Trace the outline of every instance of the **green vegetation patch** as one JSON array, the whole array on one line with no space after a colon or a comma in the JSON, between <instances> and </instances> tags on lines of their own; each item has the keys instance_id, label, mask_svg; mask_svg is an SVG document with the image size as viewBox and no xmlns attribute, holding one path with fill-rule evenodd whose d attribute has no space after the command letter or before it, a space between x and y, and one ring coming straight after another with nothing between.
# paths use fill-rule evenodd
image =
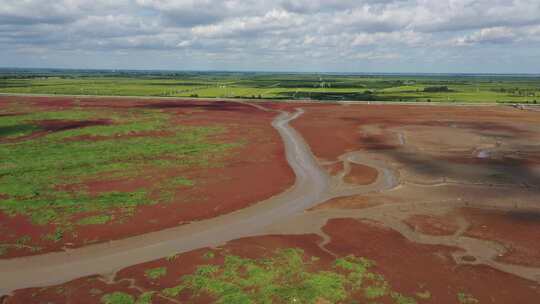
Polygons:
<instances>
[{"instance_id":1,"label":"green vegetation patch","mask_svg":"<svg viewBox=\"0 0 540 304\"><path fill-rule=\"evenodd\" d=\"M135 304L135 301L133 296L126 293L120 292L115 292L113 293L108 294L104 295L101 299L102 304Z\"/></svg>"},{"instance_id":2,"label":"green vegetation patch","mask_svg":"<svg viewBox=\"0 0 540 304\"><path fill-rule=\"evenodd\" d=\"M319 302L340 303L349 303L354 299L362 299L374 301L385 298L397 304L411 304L416 303L416 299L401 294L393 290L383 276L370 270L375 264L367 259L352 256L336 259L330 269L316 270L321 268L316 257L310 259L305 256L302 250L291 248L276 251L270 258L250 259L232 255L225 255L223 265L200 265L194 273L181 278L181 284L162 290L162 295L175 298L183 292L192 295L192 300L202 295L209 295L215 298L216 303L315 303Z\"/></svg>"},{"instance_id":3,"label":"green vegetation patch","mask_svg":"<svg viewBox=\"0 0 540 304\"><path fill-rule=\"evenodd\" d=\"M163 267L159 267L157 268L149 269L145 271L145 276L150 279L155 280L160 278L166 275L167 273L167 268Z\"/></svg>"},{"instance_id":4,"label":"green vegetation patch","mask_svg":"<svg viewBox=\"0 0 540 304\"><path fill-rule=\"evenodd\" d=\"M149 200L150 189L137 189L131 192L120 192L114 191L91 193L84 187L86 181L137 178L147 169L159 169L165 166L169 169L187 168L193 166L218 166L228 150L239 143L214 143L208 139L224 132L225 128L219 126L205 127L184 126L170 123L170 114L157 110L136 109L119 111L75 109L55 112L34 112L30 114L0 116L0 130L4 130L2 136L20 136L35 129L23 127L41 120L70 122L70 128L48 133L40 137L0 145L0 211L12 216L25 215L36 225L56 224L58 231L53 235L43 237L55 240L63 239L61 234L68 232L76 225L102 224L131 215L137 206L167 201L167 199ZM183 177L177 177L159 187L160 192L167 193L180 186L187 187L193 186L194 182ZM74 223L73 218L78 213L90 213L94 215ZM83 124L88 120L108 122L104 124ZM80 121L82 127L71 127ZM159 136L147 133L160 131ZM111 216L111 211L115 211L118 216ZM6 131L8 127L18 131Z\"/></svg>"},{"instance_id":5,"label":"green vegetation patch","mask_svg":"<svg viewBox=\"0 0 540 304\"><path fill-rule=\"evenodd\" d=\"M215 253L211 251L206 252L203 256L203 258L208 260L209 259L213 259L215 257Z\"/></svg>"},{"instance_id":6,"label":"green vegetation patch","mask_svg":"<svg viewBox=\"0 0 540 304\"><path fill-rule=\"evenodd\" d=\"M135 297L126 293L122 292L115 292L104 295L101 299L101 304L152 304L152 299L155 293L151 291L149 292L143 292L135 301Z\"/></svg>"},{"instance_id":7,"label":"green vegetation patch","mask_svg":"<svg viewBox=\"0 0 540 304\"><path fill-rule=\"evenodd\" d=\"M112 220L112 216L108 215L97 215L95 216L91 216L83 218L76 223L79 225L88 225L105 224L110 221Z\"/></svg>"},{"instance_id":8,"label":"green vegetation patch","mask_svg":"<svg viewBox=\"0 0 540 304\"><path fill-rule=\"evenodd\" d=\"M200 264L193 273L180 277L176 285L161 290L157 295L168 299L188 299L186 303L196 302L209 296L213 298L212 303L231 304L240 304L303 303L307 304L322 303L379 303L414 304L420 303L431 298L431 292L425 289L410 296L398 292L374 269L375 263L367 259L351 255L336 259L329 264L320 262L320 257L307 257L301 249L293 248L279 249L267 257L252 259L228 254L220 255L224 264ZM106 294L101 300L105 304L117 302L104 302L110 299L133 301L128 303L142 304L141 299L155 295L154 293L144 293L135 301L135 297L119 292ZM166 274L166 268L160 267L144 271L147 277L152 281ZM459 293L457 299L459 303L470 304L479 303L471 294ZM202 256L208 256L208 252Z\"/></svg>"},{"instance_id":9,"label":"green vegetation patch","mask_svg":"<svg viewBox=\"0 0 540 304\"><path fill-rule=\"evenodd\" d=\"M173 297L173 298L177 296L183 291L184 287L183 285L179 285L174 287L168 288L166 288L161 291L162 294L169 297Z\"/></svg>"},{"instance_id":10,"label":"green vegetation patch","mask_svg":"<svg viewBox=\"0 0 540 304\"><path fill-rule=\"evenodd\" d=\"M152 299L155 293L156 292L149 291L151 292L146 292L140 295L135 303L136 304L152 304Z\"/></svg>"}]
</instances>

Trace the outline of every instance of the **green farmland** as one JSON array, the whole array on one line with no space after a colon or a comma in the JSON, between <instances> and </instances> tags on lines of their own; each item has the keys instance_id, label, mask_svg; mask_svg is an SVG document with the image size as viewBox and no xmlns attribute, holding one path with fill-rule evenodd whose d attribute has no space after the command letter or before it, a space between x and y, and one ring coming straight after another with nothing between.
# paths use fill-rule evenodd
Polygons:
<instances>
[{"instance_id":1,"label":"green farmland","mask_svg":"<svg viewBox=\"0 0 540 304\"><path fill-rule=\"evenodd\" d=\"M78 95L185 97L271 99L373 101L432 102L487 102L510 103L533 103L540 102L540 76L524 75L401 75L354 75L318 74L252 73L196 72L84 71L62 70L51 71L43 70L31 70L15 73L8 70L0 71L0 93Z\"/></svg>"}]
</instances>

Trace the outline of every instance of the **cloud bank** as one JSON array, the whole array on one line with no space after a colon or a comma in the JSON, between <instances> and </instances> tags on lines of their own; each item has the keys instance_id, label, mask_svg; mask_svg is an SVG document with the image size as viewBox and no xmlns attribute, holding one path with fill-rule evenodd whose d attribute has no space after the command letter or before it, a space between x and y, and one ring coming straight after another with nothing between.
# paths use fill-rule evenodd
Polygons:
<instances>
[{"instance_id":1,"label":"cloud bank","mask_svg":"<svg viewBox=\"0 0 540 304\"><path fill-rule=\"evenodd\" d=\"M188 69L266 70L371 72L540 72L540 0L280 0L276 1L258 0L60 0L56 1L34 0L0 0L0 65L5 66Z\"/></svg>"}]
</instances>

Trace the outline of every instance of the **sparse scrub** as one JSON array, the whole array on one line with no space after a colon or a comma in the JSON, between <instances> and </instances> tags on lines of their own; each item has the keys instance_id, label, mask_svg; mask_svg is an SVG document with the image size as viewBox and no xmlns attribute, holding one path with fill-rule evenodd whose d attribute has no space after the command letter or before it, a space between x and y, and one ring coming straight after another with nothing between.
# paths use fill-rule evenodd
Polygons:
<instances>
[{"instance_id":1,"label":"sparse scrub","mask_svg":"<svg viewBox=\"0 0 540 304\"><path fill-rule=\"evenodd\" d=\"M159 267L157 268L149 269L145 271L145 276L150 279L155 280L160 278L166 275L167 273L167 268L163 267Z\"/></svg>"},{"instance_id":2,"label":"sparse scrub","mask_svg":"<svg viewBox=\"0 0 540 304\"><path fill-rule=\"evenodd\" d=\"M181 277L181 284L163 289L160 293L166 297L174 298L182 294L191 294L193 299L204 294L211 295L219 303L348 303L353 300L353 295L365 294L364 299L376 300L385 298L391 299L397 304L415 304L414 299L393 291L384 277L371 270L375 263L366 259L350 256L338 259L328 268L318 269L322 266L317 258L308 258L301 249L288 248L279 250L267 258L253 259L244 258L233 255L224 255L224 265L217 265L211 264L198 266L195 273Z\"/></svg>"},{"instance_id":3,"label":"sparse scrub","mask_svg":"<svg viewBox=\"0 0 540 304\"><path fill-rule=\"evenodd\" d=\"M179 285L177 286L163 289L163 290L160 292L166 296L171 297L175 297L179 295L182 291L184 288L184 286L183 285Z\"/></svg>"},{"instance_id":4,"label":"sparse scrub","mask_svg":"<svg viewBox=\"0 0 540 304\"><path fill-rule=\"evenodd\" d=\"M104 295L101 299L102 304L134 304L135 302L134 297L128 294L121 292L115 292L113 293Z\"/></svg>"}]
</instances>

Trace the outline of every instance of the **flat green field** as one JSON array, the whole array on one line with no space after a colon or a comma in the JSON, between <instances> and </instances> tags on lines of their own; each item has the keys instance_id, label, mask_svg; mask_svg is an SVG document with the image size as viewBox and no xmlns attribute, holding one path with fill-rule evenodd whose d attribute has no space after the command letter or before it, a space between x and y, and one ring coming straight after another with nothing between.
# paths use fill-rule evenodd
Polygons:
<instances>
[{"instance_id":1,"label":"flat green field","mask_svg":"<svg viewBox=\"0 0 540 304\"><path fill-rule=\"evenodd\" d=\"M52 73L37 70L24 73L0 73L0 93L79 95L196 97L213 98L293 99L369 101L444 102L487 102L510 103L533 103L540 102L540 76L466 75L362 75L254 73L186 72L175 73L154 72L56 71Z\"/></svg>"}]
</instances>

